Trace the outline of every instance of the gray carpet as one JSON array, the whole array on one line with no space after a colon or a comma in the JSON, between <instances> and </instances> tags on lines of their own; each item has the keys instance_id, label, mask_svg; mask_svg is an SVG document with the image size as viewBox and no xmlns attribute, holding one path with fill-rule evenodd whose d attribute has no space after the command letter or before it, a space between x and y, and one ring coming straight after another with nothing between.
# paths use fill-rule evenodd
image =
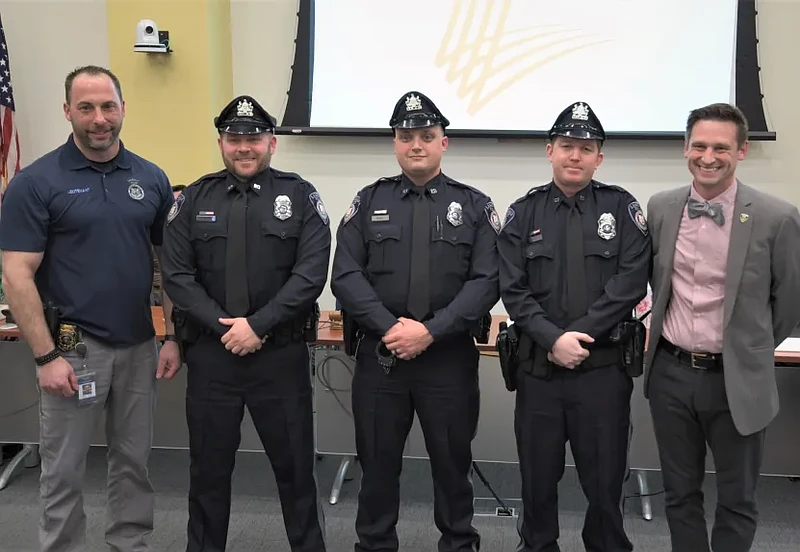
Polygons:
<instances>
[{"instance_id":1,"label":"gray carpet","mask_svg":"<svg viewBox=\"0 0 800 552\"><path fill-rule=\"evenodd\" d=\"M288 552L273 475L263 454L239 454L234 478L234 494L228 548L230 552ZM154 551L172 552L185 550L186 498L188 483L188 452L157 450L152 454L151 473L157 492L155 528L151 541ZM759 497L762 518L754 550L768 552L797 552L800 547L800 483L781 478L763 478L760 486ZM405 463L401 489L401 519L398 528L402 551L435 551L438 535L432 520L432 495L428 462L408 459ZM6 489L0 492L0 552L36 551L38 504L38 468L29 468L16 477ZM327 498L339 461L337 457L325 457L318 462L318 479L325 508L329 552L349 552L353 550L355 509L359 474L358 467L351 468L351 480L345 484L338 505L329 506ZM476 476L474 482L477 496L475 525L482 535L482 550L493 552L513 552L518 542L514 518L499 518L481 513L495 511L491 495ZM107 550L103 543L105 491L105 461L103 449L93 449L90 453L87 472L85 505L88 518L89 551ZM637 550L656 552L670 549L661 495L652 498L654 520L642 520L637 499L626 500L626 529ZM580 535L585 504L573 469L568 469L561 486L561 548L563 552L584 551ZM479 466L502 499L510 498L508 506L517 506L519 477L516 465L487 465ZM713 476L709 476L706 486L707 508L713 508L715 497ZM650 474L651 493L661 489L658 473Z\"/></svg>"}]
</instances>

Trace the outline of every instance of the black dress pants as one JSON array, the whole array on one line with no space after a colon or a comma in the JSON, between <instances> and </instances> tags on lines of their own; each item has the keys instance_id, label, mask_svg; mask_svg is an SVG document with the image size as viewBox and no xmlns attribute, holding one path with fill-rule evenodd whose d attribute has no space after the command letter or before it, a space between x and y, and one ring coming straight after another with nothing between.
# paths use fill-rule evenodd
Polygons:
<instances>
[{"instance_id":1,"label":"black dress pants","mask_svg":"<svg viewBox=\"0 0 800 552\"><path fill-rule=\"evenodd\" d=\"M317 498L313 428L312 393L308 349L305 343L298 342L282 346L266 344L257 352L240 357L226 350L217 337L203 336L185 352L188 374L186 409L190 441L190 478L188 539L187 552L223 552L226 546L231 502L231 478L241 437L240 428L246 406L275 474L288 541L293 552L324 552L323 517Z\"/></svg>"},{"instance_id":2,"label":"black dress pants","mask_svg":"<svg viewBox=\"0 0 800 552\"><path fill-rule=\"evenodd\" d=\"M434 522L441 533L438 552L479 551L479 535L473 527L473 490L470 478L472 460L471 443L476 433L479 407L478 365L479 354L471 337L464 337L433 344L418 357L409 361L399 360L388 376L378 363L374 351L377 340L365 338L359 348L352 390L352 398L357 452L362 470L356 525L357 537L356 552L396 552L399 548L396 526L399 514L399 479L401 474L403 449L416 412L419 419L431 465L434 490Z\"/></svg>"},{"instance_id":3,"label":"black dress pants","mask_svg":"<svg viewBox=\"0 0 800 552\"><path fill-rule=\"evenodd\" d=\"M555 368L551 379L540 379L527 374L520 374L515 414L515 429L521 473L523 509L519 531L521 538L518 552L559 552L558 484L564 474L566 445L569 440L581 486L588 502L582 535L587 552L626 552L634 549L624 530L621 506L622 489L627 469L627 455L630 420L630 402L633 386L632 378L616 366L606 366L584 371Z\"/></svg>"}]
</instances>

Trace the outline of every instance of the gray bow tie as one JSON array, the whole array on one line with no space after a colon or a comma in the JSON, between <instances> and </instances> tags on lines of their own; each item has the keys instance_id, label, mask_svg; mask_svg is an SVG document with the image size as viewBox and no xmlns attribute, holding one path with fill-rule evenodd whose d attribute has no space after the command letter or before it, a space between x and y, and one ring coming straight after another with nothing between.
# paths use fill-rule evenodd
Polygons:
<instances>
[{"instance_id":1,"label":"gray bow tie","mask_svg":"<svg viewBox=\"0 0 800 552\"><path fill-rule=\"evenodd\" d=\"M710 203L706 201L700 201L694 198L689 197L687 213L689 217L693 219L703 215L707 216L713 220L718 226L723 226L725 219L721 203Z\"/></svg>"}]
</instances>

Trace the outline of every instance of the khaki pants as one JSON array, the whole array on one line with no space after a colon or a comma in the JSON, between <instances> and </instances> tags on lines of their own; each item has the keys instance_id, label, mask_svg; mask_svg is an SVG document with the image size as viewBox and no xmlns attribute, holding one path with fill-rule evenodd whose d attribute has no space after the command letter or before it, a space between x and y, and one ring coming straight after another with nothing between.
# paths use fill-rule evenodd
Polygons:
<instances>
[{"instance_id":1,"label":"khaki pants","mask_svg":"<svg viewBox=\"0 0 800 552\"><path fill-rule=\"evenodd\" d=\"M128 348L113 348L89 336L83 336L87 349L87 372L95 372L97 401L89 405L79 406L77 392L71 397L57 397L40 391L40 445L41 463L40 494L42 505L39 532L42 552L69 552L86 550L86 523L82 490L88 450L99 419L105 411L108 473L106 541L112 551L135 552L148 550L145 539L153 530L154 492L148 476L147 464L152 443L155 400L155 375L158 359L156 341L152 340ZM78 374L84 362L75 352L63 353Z\"/></svg>"}]
</instances>

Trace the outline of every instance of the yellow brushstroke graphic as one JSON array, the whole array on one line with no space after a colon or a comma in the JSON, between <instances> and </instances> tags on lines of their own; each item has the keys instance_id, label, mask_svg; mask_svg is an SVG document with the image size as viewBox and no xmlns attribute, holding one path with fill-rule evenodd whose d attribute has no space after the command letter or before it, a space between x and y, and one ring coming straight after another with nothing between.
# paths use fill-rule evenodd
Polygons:
<instances>
[{"instance_id":1,"label":"yellow brushstroke graphic","mask_svg":"<svg viewBox=\"0 0 800 552\"><path fill-rule=\"evenodd\" d=\"M607 38L596 38L596 33L587 33L577 29L562 28L554 25L533 26L515 29L507 29L511 0L482 1L478 0L457 0L435 59L436 68L446 67L446 81L451 84L458 81L457 95L461 100L468 96L467 113L473 116L503 92L508 90L525 76L558 59L579 51L612 41ZM510 76L490 84L493 79L506 70L515 70ZM476 39L470 39L469 35L476 23L478 28ZM500 55L507 53L519 52L508 59L500 61ZM491 24L493 12L499 8L497 20L492 29ZM480 3L487 5L481 17L477 12Z\"/></svg>"}]
</instances>

